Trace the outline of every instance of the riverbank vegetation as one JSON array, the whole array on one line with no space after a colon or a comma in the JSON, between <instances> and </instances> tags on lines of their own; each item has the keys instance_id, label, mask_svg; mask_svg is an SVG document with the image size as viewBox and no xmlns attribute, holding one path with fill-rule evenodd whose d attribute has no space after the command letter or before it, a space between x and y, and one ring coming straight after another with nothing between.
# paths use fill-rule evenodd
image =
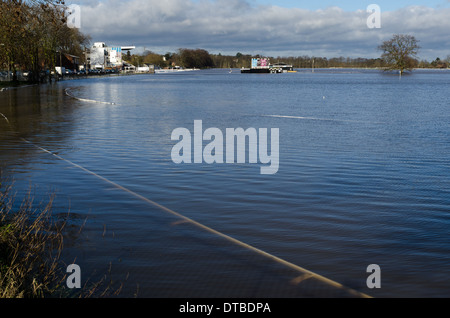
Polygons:
<instances>
[{"instance_id":1,"label":"riverbank vegetation","mask_svg":"<svg viewBox=\"0 0 450 318\"><path fill-rule=\"evenodd\" d=\"M0 69L5 70L12 81L18 82L17 71L28 71L28 81L37 82L54 70L58 56L65 53L83 57L84 48L90 41L89 37L83 34L77 28L70 28L67 24L67 16L64 1L58 0L32 0L28 1L8 0L1 0L0 5Z\"/></svg>"},{"instance_id":2,"label":"riverbank vegetation","mask_svg":"<svg viewBox=\"0 0 450 318\"><path fill-rule=\"evenodd\" d=\"M66 282L68 276L66 272L67 266L62 260L63 244L70 231L72 239L75 226L69 223L69 213L57 216L52 212L53 196L45 203L35 203L30 194L23 200L20 205L16 205L12 185L3 183L0 179L0 298L95 298L119 296L124 282L114 282L110 279L111 271L96 281L88 281L79 289L68 289ZM75 230L80 234L83 227Z\"/></svg>"},{"instance_id":3,"label":"riverbank vegetation","mask_svg":"<svg viewBox=\"0 0 450 318\"><path fill-rule=\"evenodd\" d=\"M13 210L13 199L11 195L11 187L2 186L0 193L0 298L40 298L52 295L61 288L65 274L61 272L59 261L63 240L62 232L65 226L65 222L55 222L51 214L52 199L40 209L34 209L31 198L27 198L17 210Z\"/></svg>"}]
</instances>

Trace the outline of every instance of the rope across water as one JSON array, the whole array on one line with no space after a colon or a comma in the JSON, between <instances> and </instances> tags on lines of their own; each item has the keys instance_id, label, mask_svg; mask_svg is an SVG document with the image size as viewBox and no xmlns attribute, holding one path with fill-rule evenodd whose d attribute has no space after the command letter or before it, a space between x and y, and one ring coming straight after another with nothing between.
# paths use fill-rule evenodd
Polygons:
<instances>
[{"instance_id":1,"label":"rope across water","mask_svg":"<svg viewBox=\"0 0 450 318\"><path fill-rule=\"evenodd\" d=\"M52 156L57 159L65 162L70 165L87 173L139 199L163 211L179 218L184 221L189 223L200 229L222 238L236 245L253 252L299 273L300 277L296 278L299 282L313 278L331 287L346 291L350 295L354 297L371 298L371 297L365 294L347 287L339 283L287 261L232 237L205 225L185 216L184 215L145 197L90 170L84 167L58 155L49 150L42 147L22 137L18 137L21 141L34 147ZM0 114L12 129L14 131L7 117L2 112Z\"/></svg>"}]
</instances>

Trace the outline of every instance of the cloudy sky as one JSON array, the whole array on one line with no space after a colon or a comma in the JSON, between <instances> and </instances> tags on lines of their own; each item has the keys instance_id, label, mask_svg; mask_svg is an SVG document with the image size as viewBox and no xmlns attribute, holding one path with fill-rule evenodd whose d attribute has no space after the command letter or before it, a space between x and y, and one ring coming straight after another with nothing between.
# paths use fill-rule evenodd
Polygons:
<instances>
[{"instance_id":1,"label":"cloudy sky","mask_svg":"<svg viewBox=\"0 0 450 318\"><path fill-rule=\"evenodd\" d=\"M396 33L411 34L419 40L421 45L420 58L431 60L437 57L444 58L450 55L450 0L415 0L411 1L397 0L354 0L342 1L318 0L314 1L298 0L151 0L80 0L68 2L81 5L81 31L91 35L93 42L105 42L110 46L133 45L137 47L136 52L146 49L159 53L174 52L179 48L203 48L211 53L234 54L238 52L246 54L258 54L276 56L299 56L304 55L330 57L380 57L376 47ZM381 9L381 28L371 29L367 27L367 20L371 13L366 12L369 4L377 4Z\"/></svg>"}]
</instances>

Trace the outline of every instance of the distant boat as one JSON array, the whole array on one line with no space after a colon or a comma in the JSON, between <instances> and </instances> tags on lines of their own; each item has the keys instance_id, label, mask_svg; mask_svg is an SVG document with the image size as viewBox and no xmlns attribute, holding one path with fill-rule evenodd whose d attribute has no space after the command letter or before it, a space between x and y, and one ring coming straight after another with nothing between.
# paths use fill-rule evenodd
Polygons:
<instances>
[{"instance_id":1,"label":"distant boat","mask_svg":"<svg viewBox=\"0 0 450 318\"><path fill-rule=\"evenodd\" d=\"M294 70L292 65L289 65L285 63L281 63L273 64L269 63L269 59L267 58L253 58L252 60L252 64L251 68L243 68L241 69L241 73L295 73L297 72Z\"/></svg>"},{"instance_id":2,"label":"distant boat","mask_svg":"<svg viewBox=\"0 0 450 318\"><path fill-rule=\"evenodd\" d=\"M268 68L242 68L241 71L241 73L271 73L270 69Z\"/></svg>"},{"instance_id":3,"label":"distant boat","mask_svg":"<svg viewBox=\"0 0 450 318\"><path fill-rule=\"evenodd\" d=\"M195 71L200 70L195 68L190 69L186 69L178 66L175 67L166 69L155 69L155 73L157 74L172 73L184 72Z\"/></svg>"},{"instance_id":4,"label":"distant boat","mask_svg":"<svg viewBox=\"0 0 450 318\"><path fill-rule=\"evenodd\" d=\"M275 71L272 73L295 73L298 72L293 69L293 65L291 65L284 63L279 63L271 65L270 64L270 68Z\"/></svg>"}]
</instances>

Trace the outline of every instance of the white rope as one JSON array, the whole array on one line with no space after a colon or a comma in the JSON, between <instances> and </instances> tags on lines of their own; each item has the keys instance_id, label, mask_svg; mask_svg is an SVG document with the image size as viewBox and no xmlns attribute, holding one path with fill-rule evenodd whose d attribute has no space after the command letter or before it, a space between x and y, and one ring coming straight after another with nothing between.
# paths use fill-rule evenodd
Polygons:
<instances>
[{"instance_id":1,"label":"white rope","mask_svg":"<svg viewBox=\"0 0 450 318\"><path fill-rule=\"evenodd\" d=\"M66 95L72 98L77 99L77 100L91 103L95 103L111 105L116 105L115 103L111 102L106 102L93 100L89 99L85 99L77 97L70 93L70 91L67 87L65 90Z\"/></svg>"},{"instance_id":2,"label":"white rope","mask_svg":"<svg viewBox=\"0 0 450 318\"><path fill-rule=\"evenodd\" d=\"M339 283L303 268L257 248L236 239L211 228L187 217L164 206L141 195L110 180L84 167L62 157L46 149L34 144L23 138L20 138L25 142L33 146L50 155L90 174L111 185L132 195L137 198L150 204L159 209L177 217L197 227L215 235L223 238L235 244L272 260L289 268L299 272L303 275L306 275L307 279L314 278L326 284L336 288L343 289L355 296L365 298L369 298L369 296L346 287Z\"/></svg>"}]
</instances>

